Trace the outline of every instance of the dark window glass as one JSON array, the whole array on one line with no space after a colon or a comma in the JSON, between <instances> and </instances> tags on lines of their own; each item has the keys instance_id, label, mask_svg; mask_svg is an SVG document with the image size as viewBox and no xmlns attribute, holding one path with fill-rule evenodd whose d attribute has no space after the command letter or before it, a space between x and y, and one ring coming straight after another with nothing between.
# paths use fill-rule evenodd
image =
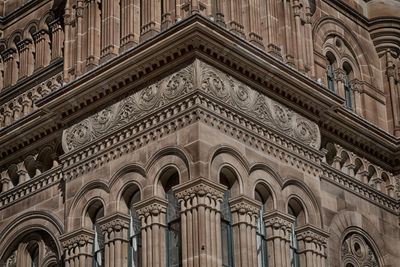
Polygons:
<instances>
[{"instance_id":1,"label":"dark window glass","mask_svg":"<svg viewBox=\"0 0 400 267\"><path fill-rule=\"evenodd\" d=\"M130 223L128 233L129 238L128 255L128 259L129 267L137 267L141 266L141 244L142 246L141 239L141 222L138 216L136 210L132 206L140 200L140 193L138 190L133 196L130 202L130 207L129 211L130 217Z\"/></svg>"},{"instance_id":2,"label":"dark window glass","mask_svg":"<svg viewBox=\"0 0 400 267\"><path fill-rule=\"evenodd\" d=\"M181 249L181 235L180 212L180 208L179 204L172 191L172 189L167 191L166 196L168 203L166 215L167 227L166 235L167 245L167 267L178 267L182 266Z\"/></svg>"},{"instance_id":3,"label":"dark window glass","mask_svg":"<svg viewBox=\"0 0 400 267\"><path fill-rule=\"evenodd\" d=\"M345 94L346 106L351 109L352 107L351 95L350 84L350 74L348 73L346 73L345 86L344 84Z\"/></svg>"},{"instance_id":4,"label":"dark window glass","mask_svg":"<svg viewBox=\"0 0 400 267\"><path fill-rule=\"evenodd\" d=\"M260 209L259 214L257 221L257 230L256 234L257 242L257 257L258 267L268 267L268 258L266 236L265 225L262 217L265 211L264 205L262 205ZM261 202L261 203L265 203L264 202L261 196L258 192L259 191L255 191L255 199Z\"/></svg>"},{"instance_id":5,"label":"dark window glass","mask_svg":"<svg viewBox=\"0 0 400 267\"><path fill-rule=\"evenodd\" d=\"M104 216L104 211L103 206L96 211L94 218L93 229L95 231L95 235L93 243L93 255L92 266L95 267L103 267L104 265L104 236L101 232L98 222L99 219Z\"/></svg>"},{"instance_id":6,"label":"dark window glass","mask_svg":"<svg viewBox=\"0 0 400 267\"><path fill-rule=\"evenodd\" d=\"M327 73L328 89L333 92L335 91L334 80L334 74L333 63L330 59L329 62Z\"/></svg>"},{"instance_id":7,"label":"dark window glass","mask_svg":"<svg viewBox=\"0 0 400 267\"><path fill-rule=\"evenodd\" d=\"M229 205L229 199L231 195L230 190L227 190L224 194L223 202L221 206L221 228L222 250L222 265L225 267L234 267L233 260L233 247L232 224L232 216Z\"/></svg>"},{"instance_id":8,"label":"dark window glass","mask_svg":"<svg viewBox=\"0 0 400 267\"><path fill-rule=\"evenodd\" d=\"M297 218L296 218L292 226L292 228L290 234L290 259L291 267L300 267L300 264L298 250L298 243L295 232L295 228L297 225ZM295 216L295 214L292 208L291 209L290 205L288 210L290 215Z\"/></svg>"}]
</instances>

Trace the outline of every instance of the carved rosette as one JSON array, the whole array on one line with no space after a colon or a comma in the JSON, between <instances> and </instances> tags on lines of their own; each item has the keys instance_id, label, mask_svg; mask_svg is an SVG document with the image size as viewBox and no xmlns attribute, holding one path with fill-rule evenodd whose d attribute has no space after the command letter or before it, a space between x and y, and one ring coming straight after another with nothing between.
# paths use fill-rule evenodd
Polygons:
<instances>
[{"instance_id":1,"label":"carved rosette","mask_svg":"<svg viewBox=\"0 0 400 267\"><path fill-rule=\"evenodd\" d=\"M357 233L352 233L346 237L342 244L341 249L341 262L345 263L355 263L359 266L379 267L379 264L375 253L371 247L361 235Z\"/></svg>"}]
</instances>

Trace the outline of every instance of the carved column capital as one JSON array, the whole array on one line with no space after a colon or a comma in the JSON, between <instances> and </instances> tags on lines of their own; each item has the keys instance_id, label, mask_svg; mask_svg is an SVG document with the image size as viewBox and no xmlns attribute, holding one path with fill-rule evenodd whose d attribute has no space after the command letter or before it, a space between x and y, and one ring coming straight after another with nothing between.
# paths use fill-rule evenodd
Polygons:
<instances>
[{"instance_id":1,"label":"carved column capital","mask_svg":"<svg viewBox=\"0 0 400 267\"><path fill-rule=\"evenodd\" d=\"M93 240L95 235L93 230L90 230L83 228L77 230L70 233L65 234L61 236L60 235L60 240L62 247L66 250L68 250L75 247L82 246L93 243Z\"/></svg>"},{"instance_id":2,"label":"carved column capital","mask_svg":"<svg viewBox=\"0 0 400 267\"><path fill-rule=\"evenodd\" d=\"M329 233L312 225L308 225L310 224L296 228L295 233L296 231L296 236L298 241L304 240L307 242L314 242L326 246L328 237L329 237Z\"/></svg>"},{"instance_id":3,"label":"carved column capital","mask_svg":"<svg viewBox=\"0 0 400 267\"><path fill-rule=\"evenodd\" d=\"M394 65L390 65L392 66L388 66L386 70L386 73L389 78L391 77L395 78L396 76L396 66Z\"/></svg>"},{"instance_id":4,"label":"carved column capital","mask_svg":"<svg viewBox=\"0 0 400 267\"><path fill-rule=\"evenodd\" d=\"M28 47L32 44L32 40L28 38L26 38L22 40L16 44L19 51L22 52L28 49L30 48Z\"/></svg>"},{"instance_id":5,"label":"carved column capital","mask_svg":"<svg viewBox=\"0 0 400 267\"><path fill-rule=\"evenodd\" d=\"M339 82L340 82L344 83L346 78L346 72L342 69L337 69L334 71L335 79L336 80Z\"/></svg>"},{"instance_id":6,"label":"carved column capital","mask_svg":"<svg viewBox=\"0 0 400 267\"><path fill-rule=\"evenodd\" d=\"M191 198L196 195L197 196L208 196L213 199L220 199L222 202L223 195L227 188L228 187L218 184L216 184L207 179L203 178L198 178L176 186L173 189L175 195L178 200L185 200Z\"/></svg>"},{"instance_id":7,"label":"carved column capital","mask_svg":"<svg viewBox=\"0 0 400 267\"><path fill-rule=\"evenodd\" d=\"M264 222L266 227L270 227L276 229L281 229L286 230L291 229L292 226L295 220L295 217L291 215L283 213L279 211L271 211L273 212L268 212L263 214L263 216Z\"/></svg>"},{"instance_id":8,"label":"carved column capital","mask_svg":"<svg viewBox=\"0 0 400 267\"><path fill-rule=\"evenodd\" d=\"M234 198L230 199L229 203L231 208L232 213L236 212L240 214L247 214L251 216L255 216L258 217L259 211L261 207L261 204L257 201L249 198L245 196L239 196Z\"/></svg>"},{"instance_id":9,"label":"carved column capital","mask_svg":"<svg viewBox=\"0 0 400 267\"><path fill-rule=\"evenodd\" d=\"M35 43L37 43L44 39L45 39L48 34L48 31L45 29L39 29L39 30L32 34L32 36L34 39Z\"/></svg>"},{"instance_id":10,"label":"carved column capital","mask_svg":"<svg viewBox=\"0 0 400 267\"><path fill-rule=\"evenodd\" d=\"M139 216L139 218L146 218L149 216L155 215L159 215L161 213L166 213L167 205L168 205L168 201L159 197L155 196L148 199L146 199L137 203L133 206Z\"/></svg>"},{"instance_id":11,"label":"carved column capital","mask_svg":"<svg viewBox=\"0 0 400 267\"><path fill-rule=\"evenodd\" d=\"M100 229L104 234L109 233L114 231L118 231L118 232L124 229L128 229L129 228L130 216L126 214L118 213L116 213L106 217L102 217L98 222Z\"/></svg>"},{"instance_id":12,"label":"carved column capital","mask_svg":"<svg viewBox=\"0 0 400 267\"><path fill-rule=\"evenodd\" d=\"M17 52L15 48L9 48L4 51L3 51L1 55L2 55L4 62L6 62L10 61L14 59L14 56L16 53Z\"/></svg>"}]
</instances>

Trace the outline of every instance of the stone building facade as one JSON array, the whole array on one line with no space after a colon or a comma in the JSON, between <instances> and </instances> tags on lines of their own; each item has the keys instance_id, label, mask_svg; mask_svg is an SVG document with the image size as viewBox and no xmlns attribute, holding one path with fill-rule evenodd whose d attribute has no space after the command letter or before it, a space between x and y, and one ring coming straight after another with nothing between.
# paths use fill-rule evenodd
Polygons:
<instances>
[{"instance_id":1,"label":"stone building facade","mask_svg":"<svg viewBox=\"0 0 400 267\"><path fill-rule=\"evenodd\" d=\"M0 3L0 266L135 267L139 266L276 267L396 267L400 259L400 3L396 0L74 0L7 0Z\"/></svg>"}]
</instances>

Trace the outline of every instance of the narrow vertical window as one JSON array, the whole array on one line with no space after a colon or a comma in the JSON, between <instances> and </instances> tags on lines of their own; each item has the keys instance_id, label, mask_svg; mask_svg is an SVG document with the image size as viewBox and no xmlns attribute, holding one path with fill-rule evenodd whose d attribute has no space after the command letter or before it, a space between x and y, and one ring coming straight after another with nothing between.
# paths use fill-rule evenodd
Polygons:
<instances>
[{"instance_id":1,"label":"narrow vertical window","mask_svg":"<svg viewBox=\"0 0 400 267\"><path fill-rule=\"evenodd\" d=\"M296 236L295 229L297 225L297 218L291 206L289 206L288 209L289 214L296 217L296 218L292 226L290 234L290 261L291 267L300 267L300 264L298 250L298 242Z\"/></svg>"},{"instance_id":2,"label":"narrow vertical window","mask_svg":"<svg viewBox=\"0 0 400 267\"><path fill-rule=\"evenodd\" d=\"M128 211L130 216L130 222L128 232L129 239L128 252L128 267L141 267L141 222L138 216L136 210L132 206L140 200L140 191L137 191L132 197L129 207L130 207Z\"/></svg>"},{"instance_id":3,"label":"narrow vertical window","mask_svg":"<svg viewBox=\"0 0 400 267\"><path fill-rule=\"evenodd\" d=\"M170 178L167 185L165 189L166 193L165 196L168 201L166 216L167 228L166 234L167 250L167 267L178 267L182 266L181 243L181 230L180 211L180 207L178 201L175 196L172 189L173 185L177 184L177 180L178 177L174 178L176 179ZM174 184L175 179L176 183Z\"/></svg>"},{"instance_id":4,"label":"narrow vertical window","mask_svg":"<svg viewBox=\"0 0 400 267\"><path fill-rule=\"evenodd\" d=\"M222 266L227 267L234 267L233 260L233 246L232 223L232 216L229 204L229 200L231 196L231 192L229 188L224 194L223 201L221 205L221 229L222 251Z\"/></svg>"},{"instance_id":5,"label":"narrow vertical window","mask_svg":"<svg viewBox=\"0 0 400 267\"><path fill-rule=\"evenodd\" d=\"M327 70L327 85L329 90L333 92L335 92L335 85L334 68L334 64L336 60L334 55L332 53L328 52L326 55L328 63Z\"/></svg>"},{"instance_id":6,"label":"narrow vertical window","mask_svg":"<svg viewBox=\"0 0 400 267\"><path fill-rule=\"evenodd\" d=\"M261 202L262 204L257 221L257 230L256 234L257 242L257 257L258 267L268 267L268 260L267 245L266 234L265 225L263 219L263 215L265 211L264 202L265 204L265 202L261 196L261 195L256 189L255 194L255 199Z\"/></svg>"},{"instance_id":7,"label":"narrow vertical window","mask_svg":"<svg viewBox=\"0 0 400 267\"><path fill-rule=\"evenodd\" d=\"M93 222L93 229L95 233L93 244L93 252L92 267L103 267L104 265L104 237L102 233L98 224L98 220L102 217L104 216L104 211L103 206L96 211Z\"/></svg>"}]
</instances>

